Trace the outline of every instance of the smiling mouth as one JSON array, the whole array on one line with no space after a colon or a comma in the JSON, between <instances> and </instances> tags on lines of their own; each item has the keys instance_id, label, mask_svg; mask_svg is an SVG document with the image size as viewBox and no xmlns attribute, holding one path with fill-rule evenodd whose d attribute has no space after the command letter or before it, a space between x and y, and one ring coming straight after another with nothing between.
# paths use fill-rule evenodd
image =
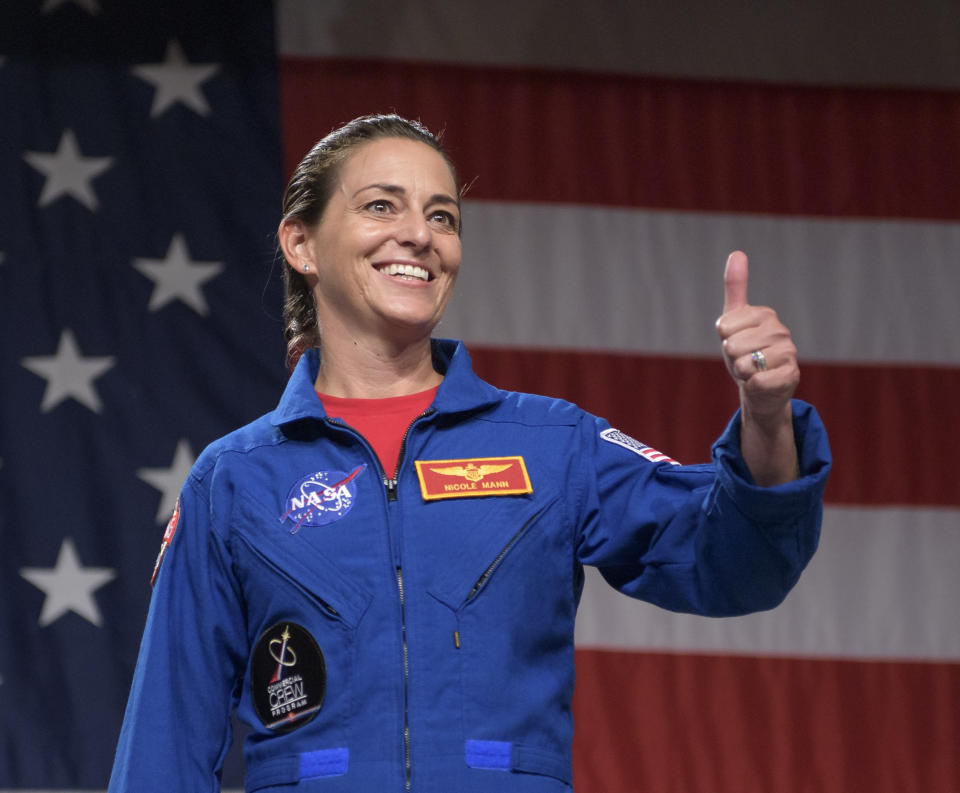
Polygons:
<instances>
[{"instance_id":1,"label":"smiling mouth","mask_svg":"<svg viewBox=\"0 0 960 793\"><path fill-rule=\"evenodd\" d=\"M416 265L406 264L390 263L378 268L379 272L388 276L399 278L404 280L429 282L432 278L430 272L424 268Z\"/></svg>"}]
</instances>

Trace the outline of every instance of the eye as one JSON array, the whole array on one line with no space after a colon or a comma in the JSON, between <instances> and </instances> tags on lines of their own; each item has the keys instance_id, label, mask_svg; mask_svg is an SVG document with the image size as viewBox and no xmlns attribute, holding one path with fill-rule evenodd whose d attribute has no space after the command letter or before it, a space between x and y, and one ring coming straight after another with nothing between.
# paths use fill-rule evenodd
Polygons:
<instances>
[{"instance_id":1,"label":"eye","mask_svg":"<svg viewBox=\"0 0 960 793\"><path fill-rule=\"evenodd\" d=\"M393 204L388 200L382 198L371 201L364 205L364 209L365 209L375 214L386 214L393 210Z\"/></svg>"},{"instance_id":2,"label":"eye","mask_svg":"<svg viewBox=\"0 0 960 793\"><path fill-rule=\"evenodd\" d=\"M443 210L435 210L428 215L430 222L453 231L456 231L458 227L457 222L457 218L450 212Z\"/></svg>"}]
</instances>

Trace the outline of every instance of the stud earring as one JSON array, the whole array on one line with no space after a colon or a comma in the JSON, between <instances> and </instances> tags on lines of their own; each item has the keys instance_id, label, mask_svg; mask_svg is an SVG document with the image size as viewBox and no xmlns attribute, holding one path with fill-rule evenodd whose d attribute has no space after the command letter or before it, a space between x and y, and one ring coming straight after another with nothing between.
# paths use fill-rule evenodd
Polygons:
<instances>
[{"instance_id":1,"label":"stud earring","mask_svg":"<svg viewBox=\"0 0 960 793\"><path fill-rule=\"evenodd\" d=\"M308 272L310 268L309 264L304 264L303 266L303 270L304 272Z\"/></svg>"}]
</instances>

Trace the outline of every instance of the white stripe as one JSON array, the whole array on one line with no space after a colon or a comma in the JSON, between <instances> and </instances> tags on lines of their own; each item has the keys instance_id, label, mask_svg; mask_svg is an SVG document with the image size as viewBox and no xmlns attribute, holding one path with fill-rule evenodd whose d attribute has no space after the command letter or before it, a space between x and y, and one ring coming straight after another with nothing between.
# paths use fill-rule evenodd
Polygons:
<instances>
[{"instance_id":1,"label":"white stripe","mask_svg":"<svg viewBox=\"0 0 960 793\"><path fill-rule=\"evenodd\" d=\"M796 588L776 610L731 619L712 619L676 614L624 597L607 585L596 570L589 570L575 637L579 647L667 651L689 651L850 658L960 661L960 511L948 509L871 509L827 507L820 547Z\"/></svg>"},{"instance_id":2,"label":"white stripe","mask_svg":"<svg viewBox=\"0 0 960 793\"><path fill-rule=\"evenodd\" d=\"M378 0L280 0L277 37L281 54L336 56L567 69L789 83L901 85L925 87L960 87L960 20L952 0L913 0L907 3L873 3L867 11L861 4L816 0L799 3L627 3L622 0L593 0L590 5L552 0L462 0L456 3L417 2L387 3ZM824 31L855 31L855 35L824 35Z\"/></svg>"},{"instance_id":3,"label":"white stripe","mask_svg":"<svg viewBox=\"0 0 960 793\"><path fill-rule=\"evenodd\" d=\"M956 267L960 259L960 224L948 223L794 218L473 201L465 203L464 258L456 294L437 333L484 344L615 350L687 355L718 355L719 346L713 324L722 309L724 261L730 250L741 248L750 256L749 300L774 307L792 331L802 359L960 364L960 289Z\"/></svg>"}]
</instances>

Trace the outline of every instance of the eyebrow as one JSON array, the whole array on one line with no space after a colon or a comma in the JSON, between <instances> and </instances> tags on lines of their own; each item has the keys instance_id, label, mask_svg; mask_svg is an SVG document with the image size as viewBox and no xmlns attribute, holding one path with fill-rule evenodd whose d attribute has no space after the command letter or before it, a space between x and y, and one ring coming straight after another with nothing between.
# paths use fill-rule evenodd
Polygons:
<instances>
[{"instance_id":1,"label":"eyebrow","mask_svg":"<svg viewBox=\"0 0 960 793\"><path fill-rule=\"evenodd\" d=\"M353 195L354 197L367 190L374 189L378 189L393 195L405 196L407 191L403 187L386 183L372 183L357 190ZM436 193L429 197L428 204L438 203L450 205L459 208L460 204L457 200L448 194L442 193Z\"/></svg>"}]
</instances>

